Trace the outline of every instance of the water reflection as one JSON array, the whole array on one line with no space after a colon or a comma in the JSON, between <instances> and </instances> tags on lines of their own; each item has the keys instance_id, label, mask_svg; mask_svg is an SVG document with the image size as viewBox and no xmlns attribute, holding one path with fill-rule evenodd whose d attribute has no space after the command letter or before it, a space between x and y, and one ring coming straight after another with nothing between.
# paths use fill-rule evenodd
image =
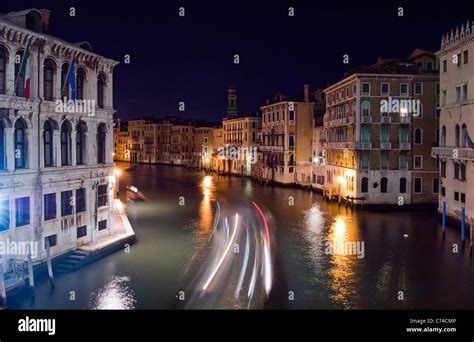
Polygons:
<instances>
[{"instance_id":1,"label":"water reflection","mask_svg":"<svg viewBox=\"0 0 474 342\"><path fill-rule=\"evenodd\" d=\"M330 228L327 239L327 243L335 247L329 254L330 266L328 271L331 279L330 285L331 289L331 293L330 298L335 302L336 306L346 309L353 309L358 308L357 297L359 278L357 273L357 269L362 261L354 254L348 254L347 248L343 252L334 250L338 247L351 245L359 241L359 233L358 228L348 216L338 215L334 219Z\"/></svg>"},{"instance_id":2,"label":"water reflection","mask_svg":"<svg viewBox=\"0 0 474 342\"><path fill-rule=\"evenodd\" d=\"M91 295L91 308L101 310L129 310L135 308L136 300L134 297L134 293L131 289L130 284L130 278L126 276L113 276L109 282Z\"/></svg>"},{"instance_id":3,"label":"water reflection","mask_svg":"<svg viewBox=\"0 0 474 342\"><path fill-rule=\"evenodd\" d=\"M304 219L305 233L305 237L308 243L309 255L312 261L314 266L319 267L321 266L321 260L324 256L323 252L324 229L325 221L322 213L318 205L315 205L305 212Z\"/></svg>"},{"instance_id":4,"label":"water reflection","mask_svg":"<svg viewBox=\"0 0 474 342\"><path fill-rule=\"evenodd\" d=\"M214 185L212 176L208 175L203 178L201 182L200 187L202 191L203 197L200 204L199 213L199 223L202 233L210 231L212 227L213 221L213 214L212 209L211 200L214 200L215 185Z\"/></svg>"}]
</instances>

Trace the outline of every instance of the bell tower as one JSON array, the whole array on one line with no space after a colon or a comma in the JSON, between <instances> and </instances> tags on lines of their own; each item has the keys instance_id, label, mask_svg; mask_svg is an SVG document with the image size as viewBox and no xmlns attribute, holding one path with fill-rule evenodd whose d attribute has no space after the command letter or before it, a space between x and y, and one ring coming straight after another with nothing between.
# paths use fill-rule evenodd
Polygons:
<instances>
[{"instance_id":1,"label":"bell tower","mask_svg":"<svg viewBox=\"0 0 474 342\"><path fill-rule=\"evenodd\" d=\"M227 118L236 117L238 113L237 106L237 101L236 88L233 86L229 86L228 91L228 99L227 114Z\"/></svg>"}]
</instances>

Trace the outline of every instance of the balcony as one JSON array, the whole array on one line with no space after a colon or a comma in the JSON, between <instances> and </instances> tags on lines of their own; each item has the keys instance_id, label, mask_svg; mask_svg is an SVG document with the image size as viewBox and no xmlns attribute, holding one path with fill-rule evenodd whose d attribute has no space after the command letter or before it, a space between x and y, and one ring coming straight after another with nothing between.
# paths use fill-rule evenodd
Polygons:
<instances>
[{"instance_id":1,"label":"balcony","mask_svg":"<svg viewBox=\"0 0 474 342\"><path fill-rule=\"evenodd\" d=\"M405 150L403 151L411 150L411 144L407 142L400 142L399 145L399 150Z\"/></svg>"},{"instance_id":2,"label":"balcony","mask_svg":"<svg viewBox=\"0 0 474 342\"><path fill-rule=\"evenodd\" d=\"M390 150L391 148L391 142L381 142L380 145L380 149L383 150Z\"/></svg>"},{"instance_id":3,"label":"balcony","mask_svg":"<svg viewBox=\"0 0 474 342\"><path fill-rule=\"evenodd\" d=\"M455 155L455 150L457 150L457 158L453 158L456 159L462 159L474 161L474 149L472 148L460 147L436 147L432 148L431 156L435 158L446 158L450 159L454 157Z\"/></svg>"},{"instance_id":4,"label":"balcony","mask_svg":"<svg viewBox=\"0 0 474 342\"><path fill-rule=\"evenodd\" d=\"M391 117L386 115L382 116L381 117L381 124L391 124Z\"/></svg>"},{"instance_id":5,"label":"balcony","mask_svg":"<svg viewBox=\"0 0 474 342\"><path fill-rule=\"evenodd\" d=\"M372 122L372 117L370 116L361 116L361 124L371 124Z\"/></svg>"},{"instance_id":6,"label":"balcony","mask_svg":"<svg viewBox=\"0 0 474 342\"><path fill-rule=\"evenodd\" d=\"M411 117L409 116L400 116L399 119L399 123L401 124L405 124L409 125L411 122Z\"/></svg>"},{"instance_id":7,"label":"balcony","mask_svg":"<svg viewBox=\"0 0 474 342\"><path fill-rule=\"evenodd\" d=\"M372 142L356 142L355 145L355 149L362 150L371 150L372 148Z\"/></svg>"},{"instance_id":8,"label":"balcony","mask_svg":"<svg viewBox=\"0 0 474 342\"><path fill-rule=\"evenodd\" d=\"M354 147L354 143L352 142L328 142L328 148L335 149L353 149Z\"/></svg>"}]
</instances>

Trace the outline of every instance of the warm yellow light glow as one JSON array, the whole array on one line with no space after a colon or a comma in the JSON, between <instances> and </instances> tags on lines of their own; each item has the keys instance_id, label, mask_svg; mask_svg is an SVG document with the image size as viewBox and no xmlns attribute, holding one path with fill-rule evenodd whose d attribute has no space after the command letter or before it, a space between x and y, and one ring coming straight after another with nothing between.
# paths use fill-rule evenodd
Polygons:
<instances>
[{"instance_id":1,"label":"warm yellow light glow","mask_svg":"<svg viewBox=\"0 0 474 342\"><path fill-rule=\"evenodd\" d=\"M121 169L115 169L115 174L117 177L121 177L120 176L122 173Z\"/></svg>"},{"instance_id":2,"label":"warm yellow light glow","mask_svg":"<svg viewBox=\"0 0 474 342\"><path fill-rule=\"evenodd\" d=\"M205 163L209 163L210 160L207 156L205 159Z\"/></svg>"},{"instance_id":3,"label":"warm yellow light glow","mask_svg":"<svg viewBox=\"0 0 474 342\"><path fill-rule=\"evenodd\" d=\"M337 177L337 180L339 184L342 184L344 180L345 179L341 176Z\"/></svg>"},{"instance_id":4,"label":"warm yellow light glow","mask_svg":"<svg viewBox=\"0 0 474 342\"><path fill-rule=\"evenodd\" d=\"M338 217L334 223L334 240L338 241L343 240L346 230L346 223L343 217Z\"/></svg>"},{"instance_id":5,"label":"warm yellow light glow","mask_svg":"<svg viewBox=\"0 0 474 342\"><path fill-rule=\"evenodd\" d=\"M207 188L211 187L212 183L212 177L210 176L205 176L207 177L204 177L203 181L203 185L206 189Z\"/></svg>"}]
</instances>

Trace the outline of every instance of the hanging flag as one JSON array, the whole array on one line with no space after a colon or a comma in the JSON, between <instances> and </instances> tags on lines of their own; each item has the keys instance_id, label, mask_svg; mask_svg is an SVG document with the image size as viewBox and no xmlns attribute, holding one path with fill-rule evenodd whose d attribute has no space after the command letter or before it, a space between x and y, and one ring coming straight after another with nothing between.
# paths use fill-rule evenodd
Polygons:
<instances>
[{"instance_id":1,"label":"hanging flag","mask_svg":"<svg viewBox=\"0 0 474 342\"><path fill-rule=\"evenodd\" d=\"M24 87L24 93L26 101L28 101L30 97L30 70L29 65L30 49L29 44L28 44L24 53L21 64L20 68L19 79L21 76L25 84L19 85Z\"/></svg>"},{"instance_id":2,"label":"hanging flag","mask_svg":"<svg viewBox=\"0 0 474 342\"><path fill-rule=\"evenodd\" d=\"M466 143L469 148L474 148L474 143L471 139L468 133L467 128L465 132L466 134Z\"/></svg>"},{"instance_id":3,"label":"hanging flag","mask_svg":"<svg viewBox=\"0 0 474 342\"><path fill-rule=\"evenodd\" d=\"M74 101L76 101L76 91L75 72L75 56L73 56L72 59L71 63L69 68L67 77L70 89L70 99Z\"/></svg>"}]
</instances>

